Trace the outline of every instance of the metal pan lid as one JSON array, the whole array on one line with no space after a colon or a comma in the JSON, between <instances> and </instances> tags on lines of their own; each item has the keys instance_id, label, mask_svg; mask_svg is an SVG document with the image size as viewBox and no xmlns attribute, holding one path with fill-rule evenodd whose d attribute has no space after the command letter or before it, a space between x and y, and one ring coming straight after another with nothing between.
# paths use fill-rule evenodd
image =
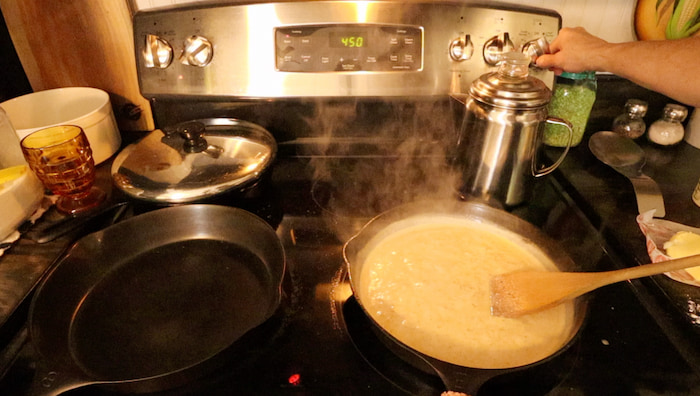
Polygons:
<instances>
[{"instance_id":1,"label":"metal pan lid","mask_svg":"<svg viewBox=\"0 0 700 396\"><path fill-rule=\"evenodd\" d=\"M225 118L213 118L189 121L170 127L155 130L138 142L128 146L118 154L112 165L111 172L115 185L131 197L154 202L175 203L185 203L200 200L236 188L242 188L256 181L276 157L277 147L275 139L267 130L258 125L241 120Z\"/></svg>"}]
</instances>

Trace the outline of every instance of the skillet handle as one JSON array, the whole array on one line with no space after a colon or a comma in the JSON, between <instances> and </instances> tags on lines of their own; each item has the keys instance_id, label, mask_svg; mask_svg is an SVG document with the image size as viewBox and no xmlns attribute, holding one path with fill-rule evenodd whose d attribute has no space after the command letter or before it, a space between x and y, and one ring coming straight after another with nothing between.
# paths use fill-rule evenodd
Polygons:
<instances>
[{"instance_id":1,"label":"skillet handle","mask_svg":"<svg viewBox=\"0 0 700 396\"><path fill-rule=\"evenodd\" d=\"M40 244L50 242L64 235L80 230L83 234L94 231L95 228L103 228L105 223L109 225L116 223L130 205L126 202L117 202L76 217L67 217L39 230L30 230L27 234L30 239Z\"/></svg>"},{"instance_id":2,"label":"skillet handle","mask_svg":"<svg viewBox=\"0 0 700 396\"><path fill-rule=\"evenodd\" d=\"M492 378L510 371L506 369L479 369L457 366L450 363L422 355L422 357L435 371L445 385L448 391L460 392L469 395L477 395L480 388L488 381Z\"/></svg>"},{"instance_id":3,"label":"skillet handle","mask_svg":"<svg viewBox=\"0 0 700 396\"><path fill-rule=\"evenodd\" d=\"M36 370L28 395L31 396L57 396L69 390L96 383L99 381L87 380L80 375L69 370L61 371L54 370L46 364L42 358L38 358L36 365Z\"/></svg>"}]
</instances>

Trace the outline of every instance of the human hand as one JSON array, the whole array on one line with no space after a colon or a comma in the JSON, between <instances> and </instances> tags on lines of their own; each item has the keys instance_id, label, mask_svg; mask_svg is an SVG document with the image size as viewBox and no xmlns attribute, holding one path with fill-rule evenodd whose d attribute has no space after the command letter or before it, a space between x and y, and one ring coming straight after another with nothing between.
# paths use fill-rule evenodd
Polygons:
<instances>
[{"instance_id":1,"label":"human hand","mask_svg":"<svg viewBox=\"0 0 700 396\"><path fill-rule=\"evenodd\" d=\"M603 50L609 43L589 33L584 29L580 27L574 28L562 28L557 36L549 45L551 54L544 54L537 58L536 63L538 67L547 68L554 71L557 75L564 71L575 73L587 71L605 71L600 70L596 61L603 52Z\"/></svg>"}]
</instances>

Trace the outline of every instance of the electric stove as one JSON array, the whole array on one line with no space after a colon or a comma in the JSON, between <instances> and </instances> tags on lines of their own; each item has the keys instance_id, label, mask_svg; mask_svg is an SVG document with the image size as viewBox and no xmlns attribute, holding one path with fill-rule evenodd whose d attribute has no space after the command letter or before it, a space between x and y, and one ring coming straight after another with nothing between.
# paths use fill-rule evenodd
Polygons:
<instances>
[{"instance_id":1,"label":"electric stove","mask_svg":"<svg viewBox=\"0 0 700 396\"><path fill-rule=\"evenodd\" d=\"M508 50L524 50L529 42L540 37L553 38L562 23L555 12L498 2L480 3L469 1L421 2L308 1L279 3L225 1L139 12L134 17L134 35L140 88L151 103L157 128L199 118L232 117L259 124L275 135L279 149L277 159L254 195L217 197L212 203L241 207L258 215L274 226L285 250L287 267L282 304L275 316L237 342L223 366L185 385L157 393L162 395L438 395L447 389L436 371L414 366L383 340L353 298L342 253L343 244L372 217L395 206L418 199L458 199L455 174L449 164L464 108L454 97L464 94L473 80L494 67L493 56ZM482 386L477 395L593 395L700 394L700 380L692 346L698 344L694 326L657 301L668 301L668 294L645 281L630 281L607 286L589 294L587 319L573 343L559 356L556 364L494 377ZM619 182L612 173L597 172L585 147L577 147L556 173L537 180L531 200L507 210L539 227L565 250L583 271L609 270L630 265L624 240L613 238L605 225L615 217L599 207L608 202L588 193L587 187ZM0 394L24 395L33 377L36 357L21 325L31 293L30 287L8 324L14 331L4 344L5 373L0 382ZM71 240L66 237L43 247L23 238L0 262L54 260ZM68 395L119 395L113 387L91 386L64 393ZM551 87L555 77L551 72L532 68L532 73ZM624 235L632 234L634 215L623 210L615 215L628 220ZM132 201L127 216L155 209ZM97 170L109 187L108 164ZM585 172L594 172L594 179L575 178Z\"/></svg>"}]
</instances>

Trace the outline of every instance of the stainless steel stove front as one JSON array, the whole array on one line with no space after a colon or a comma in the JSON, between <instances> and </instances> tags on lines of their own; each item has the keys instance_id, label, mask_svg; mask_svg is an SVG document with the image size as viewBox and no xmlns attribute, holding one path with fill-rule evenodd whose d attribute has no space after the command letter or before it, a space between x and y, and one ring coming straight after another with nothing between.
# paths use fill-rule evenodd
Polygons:
<instances>
[{"instance_id":1,"label":"stainless steel stove front","mask_svg":"<svg viewBox=\"0 0 700 396\"><path fill-rule=\"evenodd\" d=\"M274 3L262 2L217 2L182 8L170 8L139 12L134 17L134 34L139 80L142 94L149 99L180 97L197 98L243 98L392 97L445 96L451 93L464 93L474 79L493 68L501 54L510 51L526 51L529 43L543 37L549 40L555 37L561 25L561 17L555 12L496 1L480 3L469 0L427 1L390 1L295 1ZM554 77L551 72L534 68L531 72L551 86Z\"/></svg>"}]
</instances>

